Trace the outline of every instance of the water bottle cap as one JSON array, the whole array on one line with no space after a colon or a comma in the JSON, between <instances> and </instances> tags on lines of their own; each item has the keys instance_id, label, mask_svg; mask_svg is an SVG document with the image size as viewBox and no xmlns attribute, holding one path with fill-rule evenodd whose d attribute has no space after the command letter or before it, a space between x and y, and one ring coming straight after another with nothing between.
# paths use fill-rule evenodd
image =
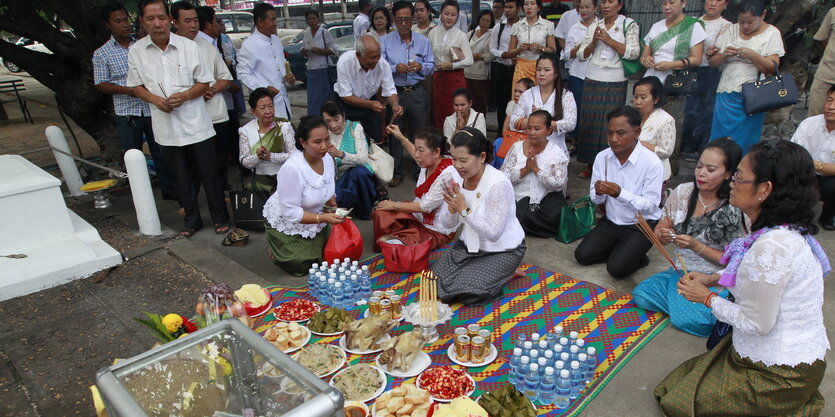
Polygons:
<instances>
[{"instance_id":1,"label":"water bottle cap","mask_svg":"<svg viewBox=\"0 0 835 417\"><path fill-rule=\"evenodd\" d=\"M357 266L358 265L358 261L352 261L351 263L353 266Z\"/></svg>"},{"instance_id":2,"label":"water bottle cap","mask_svg":"<svg viewBox=\"0 0 835 417\"><path fill-rule=\"evenodd\" d=\"M339 264L340 260L337 258L332 261L332 265L334 265Z\"/></svg>"},{"instance_id":3,"label":"water bottle cap","mask_svg":"<svg viewBox=\"0 0 835 417\"><path fill-rule=\"evenodd\" d=\"M522 350L521 348L514 348L513 353L513 355L520 356L521 356Z\"/></svg>"},{"instance_id":4,"label":"water bottle cap","mask_svg":"<svg viewBox=\"0 0 835 417\"><path fill-rule=\"evenodd\" d=\"M587 355L584 353L580 353L578 356L578 360L582 362L586 361L587 359Z\"/></svg>"},{"instance_id":5,"label":"water bottle cap","mask_svg":"<svg viewBox=\"0 0 835 417\"><path fill-rule=\"evenodd\" d=\"M563 345L558 344L553 347L553 351L557 354L561 353L563 349Z\"/></svg>"},{"instance_id":6,"label":"water bottle cap","mask_svg":"<svg viewBox=\"0 0 835 417\"><path fill-rule=\"evenodd\" d=\"M560 360L559 360L555 362L555 365L554 365L556 369L560 370L564 368L564 362Z\"/></svg>"},{"instance_id":7,"label":"water bottle cap","mask_svg":"<svg viewBox=\"0 0 835 417\"><path fill-rule=\"evenodd\" d=\"M351 261L352 260L348 257L346 257L342 260L347 263Z\"/></svg>"},{"instance_id":8,"label":"water bottle cap","mask_svg":"<svg viewBox=\"0 0 835 417\"><path fill-rule=\"evenodd\" d=\"M569 370L565 369L564 369L560 371L560 377L563 378L568 378L570 377L570 373Z\"/></svg>"},{"instance_id":9,"label":"water bottle cap","mask_svg":"<svg viewBox=\"0 0 835 417\"><path fill-rule=\"evenodd\" d=\"M530 358L527 356L522 356L521 358L521 362L524 364L528 364L530 362Z\"/></svg>"},{"instance_id":10,"label":"water bottle cap","mask_svg":"<svg viewBox=\"0 0 835 417\"><path fill-rule=\"evenodd\" d=\"M576 345L580 347L584 346L585 342L584 339L580 338L581 339L577 339L576 344Z\"/></svg>"},{"instance_id":11,"label":"water bottle cap","mask_svg":"<svg viewBox=\"0 0 835 417\"><path fill-rule=\"evenodd\" d=\"M596 348L592 347L589 347L587 350L589 355L595 355L596 353Z\"/></svg>"},{"instance_id":12,"label":"water bottle cap","mask_svg":"<svg viewBox=\"0 0 835 417\"><path fill-rule=\"evenodd\" d=\"M530 368L528 368L532 371L538 371L539 369L539 365L536 363L532 363L534 364L530 364Z\"/></svg>"},{"instance_id":13,"label":"water bottle cap","mask_svg":"<svg viewBox=\"0 0 835 417\"><path fill-rule=\"evenodd\" d=\"M322 264L322 266L327 266L329 265L328 261L323 261Z\"/></svg>"},{"instance_id":14,"label":"water bottle cap","mask_svg":"<svg viewBox=\"0 0 835 417\"><path fill-rule=\"evenodd\" d=\"M570 338L574 339L578 338L578 332L574 331L573 331L569 333L570 337Z\"/></svg>"},{"instance_id":15,"label":"water bottle cap","mask_svg":"<svg viewBox=\"0 0 835 417\"><path fill-rule=\"evenodd\" d=\"M548 346L548 342L544 340L540 340L539 345L540 348L543 349L547 348Z\"/></svg>"},{"instance_id":16,"label":"water bottle cap","mask_svg":"<svg viewBox=\"0 0 835 417\"><path fill-rule=\"evenodd\" d=\"M528 341L524 343L524 347L527 351L528 350L532 349L533 345L532 342Z\"/></svg>"},{"instance_id":17,"label":"water bottle cap","mask_svg":"<svg viewBox=\"0 0 835 417\"><path fill-rule=\"evenodd\" d=\"M310 268L308 272L309 272L309 275L315 275L317 270L316 268Z\"/></svg>"},{"instance_id":18,"label":"water bottle cap","mask_svg":"<svg viewBox=\"0 0 835 417\"><path fill-rule=\"evenodd\" d=\"M573 353L577 353L579 351L579 347L575 345L572 345L570 348L570 352Z\"/></svg>"},{"instance_id":19,"label":"water bottle cap","mask_svg":"<svg viewBox=\"0 0 835 417\"><path fill-rule=\"evenodd\" d=\"M337 288L341 288L342 284L337 282L336 284L335 282L335 287Z\"/></svg>"},{"instance_id":20,"label":"water bottle cap","mask_svg":"<svg viewBox=\"0 0 835 417\"><path fill-rule=\"evenodd\" d=\"M559 325L558 325L554 327L554 332L557 333L561 333L563 331L563 327Z\"/></svg>"},{"instance_id":21,"label":"water bottle cap","mask_svg":"<svg viewBox=\"0 0 835 417\"><path fill-rule=\"evenodd\" d=\"M335 279L331 278L330 277L327 281L329 285L330 284L333 285L336 281Z\"/></svg>"},{"instance_id":22,"label":"water bottle cap","mask_svg":"<svg viewBox=\"0 0 835 417\"><path fill-rule=\"evenodd\" d=\"M523 341L527 339L527 335L523 333L521 333L518 335L518 339Z\"/></svg>"},{"instance_id":23,"label":"water bottle cap","mask_svg":"<svg viewBox=\"0 0 835 417\"><path fill-rule=\"evenodd\" d=\"M553 375L555 371L553 367L546 367L545 370L545 374L550 376Z\"/></svg>"},{"instance_id":24,"label":"water bottle cap","mask_svg":"<svg viewBox=\"0 0 835 417\"><path fill-rule=\"evenodd\" d=\"M540 334L538 333L534 333L531 335L531 339L534 340L538 340L540 338Z\"/></svg>"},{"instance_id":25,"label":"water bottle cap","mask_svg":"<svg viewBox=\"0 0 835 417\"><path fill-rule=\"evenodd\" d=\"M553 358L554 354L554 352L550 350L546 350L545 352L544 350L544 357L549 359Z\"/></svg>"},{"instance_id":26,"label":"water bottle cap","mask_svg":"<svg viewBox=\"0 0 835 417\"><path fill-rule=\"evenodd\" d=\"M368 271L368 269L369 269L367 265L363 265L362 268L363 271Z\"/></svg>"},{"instance_id":27,"label":"water bottle cap","mask_svg":"<svg viewBox=\"0 0 835 417\"><path fill-rule=\"evenodd\" d=\"M570 366L571 366L572 369L578 369L579 367L579 362L577 361L572 361Z\"/></svg>"},{"instance_id":28,"label":"water bottle cap","mask_svg":"<svg viewBox=\"0 0 835 417\"><path fill-rule=\"evenodd\" d=\"M538 350L534 349L531 349L529 353L529 356L533 358L533 357L537 357L539 354Z\"/></svg>"},{"instance_id":29,"label":"water bottle cap","mask_svg":"<svg viewBox=\"0 0 835 417\"><path fill-rule=\"evenodd\" d=\"M561 345L565 345L568 344L568 339L565 337L561 337L559 342L560 342Z\"/></svg>"},{"instance_id":30,"label":"water bottle cap","mask_svg":"<svg viewBox=\"0 0 835 417\"><path fill-rule=\"evenodd\" d=\"M318 269L319 265L318 263L313 263L311 266L311 268L316 269Z\"/></svg>"},{"instance_id":31,"label":"water bottle cap","mask_svg":"<svg viewBox=\"0 0 835 417\"><path fill-rule=\"evenodd\" d=\"M562 354L561 352L560 359L565 362L567 362L568 361L570 357L568 353L567 352L563 352Z\"/></svg>"},{"instance_id":32,"label":"water bottle cap","mask_svg":"<svg viewBox=\"0 0 835 417\"><path fill-rule=\"evenodd\" d=\"M547 361L544 357L540 357L537 362L537 363L541 368L545 366L547 362Z\"/></svg>"}]
</instances>

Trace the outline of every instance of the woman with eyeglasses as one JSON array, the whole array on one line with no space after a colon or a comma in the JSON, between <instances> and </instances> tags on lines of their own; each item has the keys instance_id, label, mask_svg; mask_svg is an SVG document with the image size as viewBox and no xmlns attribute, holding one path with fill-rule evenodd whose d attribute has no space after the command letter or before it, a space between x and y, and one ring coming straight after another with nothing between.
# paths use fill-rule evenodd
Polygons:
<instances>
[{"instance_id":1,"label":"woman with eyeglasses","mask_svg":"<svg viewBox=\"0 0 835 417\"><path fill-rule=\"evenodd\" d=\"M724 338L710 351L682 363L656 387L655 395L665 416L716 415L755 416L774 415L819 416L825 403L819 389L826 368L825 355L830 347L823 319L824 278L830 271L829 259L813 236L817 231L814 209L818 197L813 162L808 152L798 144L786 141L757 143L740 163L732 181L729 201L752 221L751 234L735 240L726 249L720 261L726 267L721 273L709 274L692 272L679 279L678 289L686 300L706 305L717 319L733 326L732 336ZM708 288L716 285L726 286L737 300L733 303L718 296Z\"/></svg>"}]
</instances>

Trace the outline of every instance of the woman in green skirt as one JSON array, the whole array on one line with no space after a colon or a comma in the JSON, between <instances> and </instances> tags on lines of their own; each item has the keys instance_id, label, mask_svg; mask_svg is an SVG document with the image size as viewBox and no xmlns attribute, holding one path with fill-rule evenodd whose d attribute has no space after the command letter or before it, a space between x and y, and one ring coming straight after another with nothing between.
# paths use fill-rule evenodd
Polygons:
<instances>
[{"instance_id":1,"label":"woman in green skirt","mask_svg":"<svg viewBox=\"0 0 835 417\"><path fill-rule=\"evenodd\" d=\"M830 346L823 320L823 280L830 270L828 258L813 236L817 231L814 209L817 198L816 179L811 157L801 146L787 141L757 143L742 160L732 180L730 203L749 217L752 223L752 234L731 242L720 261L726 268L719 274L708 275L696 272L685 275L678 283L678 290L688 301L705 304L717 319L733 326L732 336L724 338L713 350L682 363L656 387L655 394L663 414L667 416L763 416L767 415L796 416L819 416L825 402L818 389L825 372L825 355ZM718 297L707 288L717 284L726 286L735 297L735 302Z\"/></svg>"},{"instance_id":2,"label":"woman in green skirt","mask_svg":"<svg viewBox=\"0 0 835 417\"><path fill-rule=\"evenodd\" d=\"M278 171L276 191L269 199L264 207L265 228L270 256L279 267L294 276L303 276L313 263L320 262L323 256L323 250L329 234L329 226L341 223L344 219L332 213L323 213L324 206L336 207L334 159L327 154L331 143L324 120L319 116L306 116L301 119L296 132L295 148L302 152L294 152Z\"/></svg>"}]
</instances>

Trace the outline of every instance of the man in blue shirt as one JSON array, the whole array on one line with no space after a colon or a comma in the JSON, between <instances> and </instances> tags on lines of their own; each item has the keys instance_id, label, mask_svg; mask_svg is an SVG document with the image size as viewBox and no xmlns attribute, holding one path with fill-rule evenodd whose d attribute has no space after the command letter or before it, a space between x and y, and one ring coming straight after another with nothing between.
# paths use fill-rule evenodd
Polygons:
<instances>
[{"instance_id":1,"label":"man in blue shirt","mask_svg":"<svg viewBox=\"0 0 835 417\"><path fill-rule=\"evenodd\" d=\"M434 71L434 59L431 45L428 38L412 31L412 22L415 8L409 1L396 1L392 9L396 31L380 37L381 56L390 65L401 106L406 113L395 122L410 140L414 140L415 131L419 128L429 125L429 104L431 98L421 82L426 77L430 77ZM402 162L403 146L398 140L389 140L389 150L394 159L394 176L388 186L395 187L401 183L404 177ZM417 178L417 171L413 174Z\"/></svg>"}]
</instances>

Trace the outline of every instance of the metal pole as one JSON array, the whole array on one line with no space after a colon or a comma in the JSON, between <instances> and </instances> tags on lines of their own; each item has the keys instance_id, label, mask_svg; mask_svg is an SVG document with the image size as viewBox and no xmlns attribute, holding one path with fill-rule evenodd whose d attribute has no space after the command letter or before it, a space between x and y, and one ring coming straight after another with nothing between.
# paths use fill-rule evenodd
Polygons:
<instances>
[{"instance_id":1,"label":"metal pole","mask_svg":"<svg viewBox=\"0 0 835 417\"><path fill-rule=\"evenodd\" d=\"M75 197L87 194L79 189L84 184L73 158L54 151L53 153L67 186L69 193ZM58 149L66 153L71 153L68 144L62 130L56 126L48 126L45 131L47 139L51 147Z\"/></svg>"},{"instance_id":2,"label":"metal pole","mask_svg":"<svg viewBox=\"0 0 835 417\"><path fill-rule=\"evenodd\" d=\"M152 190L145 157L142 151L135 149L131 149L126 152L124 158L134 204L140 231L143 235L158 235L162 233L160 222Z\"/></svg>"}]
</instances>

